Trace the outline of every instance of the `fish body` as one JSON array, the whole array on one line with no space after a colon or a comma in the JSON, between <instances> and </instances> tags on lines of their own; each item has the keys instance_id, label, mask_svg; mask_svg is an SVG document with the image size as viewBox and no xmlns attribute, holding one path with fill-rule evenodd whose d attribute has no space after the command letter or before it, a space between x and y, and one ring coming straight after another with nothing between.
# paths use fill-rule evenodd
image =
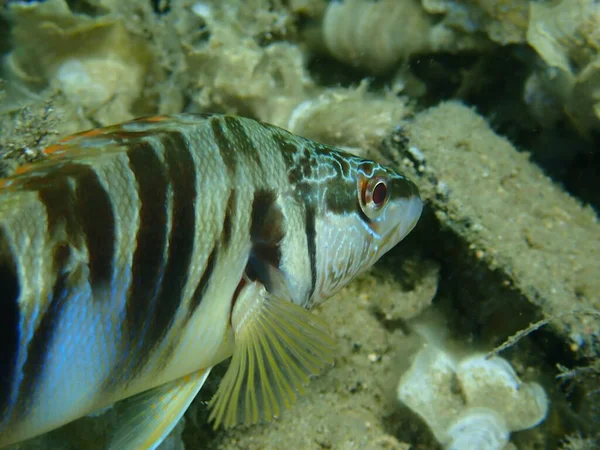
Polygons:
<instances>
[{"instance_id":1,"label":"fish body","mask_svg":"<svg viewBox=\"0 0 600 450\"><path fill-rule=\"evenodd\" d=\"M203 384L212 366L233 354L232 364L214 398L212 419L227 426L269 418L291 403L309 375L319 372L325 360L334 358L320 323L308 311L341 288L405 236L417 222L422 206L416 187L403 176L376 163L306 140L273 126L231 115L179 115L141 119L72 136L45 150L45 159L22 167L0 185L0 446L21 442L124 399L132 399L131 422L126 419L111 448L154 448L169 432Z\"/></svg>"}]
</instances>

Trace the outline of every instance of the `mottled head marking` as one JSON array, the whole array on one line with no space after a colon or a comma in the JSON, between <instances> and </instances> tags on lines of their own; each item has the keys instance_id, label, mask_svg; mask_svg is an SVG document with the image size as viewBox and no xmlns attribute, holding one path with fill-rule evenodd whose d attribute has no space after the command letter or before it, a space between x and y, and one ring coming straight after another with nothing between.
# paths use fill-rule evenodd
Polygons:
<instances>
[{"instance_id":1,"label":"mottled head marking","mask_svg":"<svg viewBox=\"0 0 600 450\"><path fill-rule=\"evenodd\" d=\"M305 205L305 221L306 245L312 273L311 286L304 301L309 307L332 295L344 286L358 273L368 268L397 243L414 227L421 213L422 205L416 186L400 174L375 162L332 149L324 145L306 142L301 144L295 152L290 152L290 178L297 194Z\"/></svg>"}]
</instances>

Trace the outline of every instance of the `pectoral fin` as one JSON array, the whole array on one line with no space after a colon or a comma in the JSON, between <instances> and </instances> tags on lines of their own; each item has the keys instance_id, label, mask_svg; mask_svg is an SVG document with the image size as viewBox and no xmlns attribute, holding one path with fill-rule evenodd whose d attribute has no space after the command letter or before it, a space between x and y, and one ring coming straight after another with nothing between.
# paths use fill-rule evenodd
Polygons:
<instances>
[{"instance_id":1,"label":"pectoral fin","mask_svg":"<svg viewBox=\"0 0 600 450\"><path fill-rule=\"evenodd\" d=\"M288 300L277 297L267 292L263 285L257 282L248 282L238 296L232 315L232 322L235 338L235 349L228 369L209 405L211 409L209 420L213 420L215 429L221 424L227 428L240 423L253 424L261 420L269 420L290 406L303 391L311 375L317 375L334 361L334 342L328 335L326 325L317 317L302 307Z\"/></svg>"},{"instance_id":2,"label":"pectoral fin","mask_svg":"<svg viewBox=\"0 0 600 450\"><path fill-rule=\"evenodd\" d=\"M123 412L123 418L107 450L128 450L155 449L166 437L175 426L199 391L204 383L211 368L199 371L174 381L142 393L124 401L126 405Z\"/></svg>"}]
</instances>

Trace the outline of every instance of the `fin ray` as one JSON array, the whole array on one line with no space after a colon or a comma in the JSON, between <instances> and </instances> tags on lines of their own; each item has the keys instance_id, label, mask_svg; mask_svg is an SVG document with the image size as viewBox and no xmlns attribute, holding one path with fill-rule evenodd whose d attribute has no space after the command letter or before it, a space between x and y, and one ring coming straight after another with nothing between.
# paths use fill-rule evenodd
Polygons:
<instances>
[{"instance_id":1,"label":"fin ray","mask_svg":"<svg viewBox=\"0 0 600 450\"><path fill-rule=\"evenodd\" d=\"M123 413L123 420L119 425L109 445L107 450L124 450L155 449L173 429L201 388L210 372L210 368L194 373L174 381L142 393L125 400L126 404Z\"/></svg>"},{"instance_id":2,"label":"fin ray","mask_svg":"<svg viewBox=\"0 0 600 450\"><path fill-rule=\"evenodd\" d=\"M209 405L211 411L209 420L214 422L215 429L220 425L228 428L240 423L253 424L263 420L270 420L292 405L312 376L317 375L334 360L334 342L328 335L326 325L317 317L299 305L271 294L258 282L252 282L240 293L232 315L235 337L235 349L229 367Z\"/></svg>"}]
</instances>

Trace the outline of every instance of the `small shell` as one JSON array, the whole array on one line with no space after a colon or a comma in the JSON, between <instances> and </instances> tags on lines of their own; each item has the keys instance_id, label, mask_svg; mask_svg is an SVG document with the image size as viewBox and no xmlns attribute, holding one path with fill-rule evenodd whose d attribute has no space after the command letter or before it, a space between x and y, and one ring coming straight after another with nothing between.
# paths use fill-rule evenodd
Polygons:
<instances>
[{"instance_id":1,"label":"small shell","mask_svg":"<svg viewBox=\"0 0 600 450\"><path fill-rule=\"evenodd\" d=\"M509 440L510 434L502 418L492 410L483 408L475 408L469 410L450 426L447 432L449 442L446 448L449 450L500 450L504 449Z\"/></svg>"},{"instance_id":2,"label":"small shell","mask_svg":"<svg viewBox=\"0 0 600 450\"><path fill-rule=\"evenodd\" d=\"M430 343L420 350L410 368L401 378L397 391L399 400L420 416L427 424L438 441L452 450L467 450L471 449L500 450L507 444L510 432L527 429L537 425L545 418L548 411L548 399L542 387L536 383L522 383L509 362L499 357L488 358L483 354L473 354L457 362L453 355L438 348Z\"/></svg>"},{"instance_id":3,"label":"small shell","mask_svg":"<svg viewBox=\"0 0 600 450\"><path fill-rule=\"evenodd\" d=\"M383 72L389 69L401 60L413 54L426 50L429 46L429 33L431 26L430 18L416 0L381 0L377 1L361 0L343 0L341 1L331 1L326 11L323 23L323 35L326 46L335 58L350 65L364 68L374 73Z\"/></svg>"},{"instance_id":4,"label":"small shell","mask_svg":"<svg viewBox=\"0 0 600 450\"><path fill-rule=\"evenodd\" d=\"M417 355L410 369L401 378L397 392L399 400L420 416L426 422L438 441L446 441L446 431L458 415L462 412L463 404L462 400L454 388L456 363L448 353L441 351L433 346L429 346L422 349Z\"/></svg>"},{"instance_id":5,"label":"small shell","mask_svg":"<svg viewBox=\"0 0 600 450\"><path fill-rule=\"evenodd\" d=\"M509 431L518 431L534 427L544 420L548 411L548 400L543 388L536 383L522 383L509 362L499 357L486 358L485 355L473 355L460 362L457 369L457 376L467 404L471 407L482 407L495 411L505 422Z\"/></svg>"}]
</instances>

